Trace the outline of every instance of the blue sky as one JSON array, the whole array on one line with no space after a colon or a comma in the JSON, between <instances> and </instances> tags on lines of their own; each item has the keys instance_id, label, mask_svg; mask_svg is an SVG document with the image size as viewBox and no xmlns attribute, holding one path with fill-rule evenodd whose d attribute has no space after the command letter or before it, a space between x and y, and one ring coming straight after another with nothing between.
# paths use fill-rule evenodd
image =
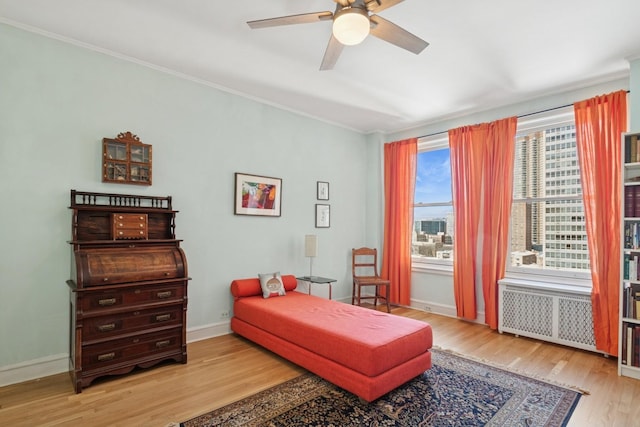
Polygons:
<instances>
[{"instance_id":1,"label":"blue sky","mask_svg":"<svg viewBox=\"0 0 640 427\"><path fill-rule=\"evenodd\" d=\"M443 149L420 152L418 155L418 160L416 176L416 185L414 203L447 202L452 201L449 147ZM418 208L414 210L414 220L443 217L453 209L446 206L444 207Z\"/></svg>"},{"instance_id":2,"label":"blue sky","mask_svg":"<svg viewBox=\"0 0 640 427\"><path fill-rule=\"evenodd\" d=\"M449 148L427 151L419 153L416 178L415 203L426 202L447 202L452 200L451 191L451 178Z\"/></svg>"}]
</instances>

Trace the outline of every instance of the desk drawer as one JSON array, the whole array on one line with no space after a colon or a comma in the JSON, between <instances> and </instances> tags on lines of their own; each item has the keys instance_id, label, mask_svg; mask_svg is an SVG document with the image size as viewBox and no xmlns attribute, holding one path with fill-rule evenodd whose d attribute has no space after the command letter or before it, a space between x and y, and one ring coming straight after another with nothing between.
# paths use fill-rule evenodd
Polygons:
<instances>
[{"instance_id":1,"label":"desk drawer","mask_svg":"<svg viewBox=\"0 0 640 427\"><path fill-rule=\"evenodd\" d=\"M103 343L83 346L82 357L83 370L87 371L93 369L98 369L138 359L147 358L156 354L160 355L163 353L180 350L182 343L182 331L181 326L171 330L139 335L131 337L111 340Z\"/></svg>"},{"instance_id":2,"label":"desk drawer","mask_svg":"<svg viewBox=\"0 0 640 427\"><path fill-rule=\"evenodd\" d=\"M159 304L164 303L169 304L183 301L186 296L186 284L183 282L174 282L172 283L163 285L141 286L136 286L125 289L111 290L99 290L86 292L82 292L81 299L79 305L84 313L84 317L95 315L101 315L104 311L124 310L130 307L134 308L148 304Z\"/></svg>"},{"instance_id":3,"label":"desk drawer","mask_svg":"<svg viewBox=\"0 0 640 427\"><path fill-rule=\"evenodd\" d=\"M109 316L105 316L88 318L84 321L83 328L83 338L85 342L100 339L105 339L119 335L152 329L154 328L181 325L183 317L183 305L177 305L143 310L136 310Z\"/></svg>"},{"instance_id":4,"label":"desk drawer","mask_svg":"<svg viewBox=\"0 0 640 427\"><path fill-rule=\"evenodd\" d=\"M136 214L118 213L112 215L112 235L114 240L123 239L148 239L148 218L147 214Z\"/></svg>"}]
</instances>

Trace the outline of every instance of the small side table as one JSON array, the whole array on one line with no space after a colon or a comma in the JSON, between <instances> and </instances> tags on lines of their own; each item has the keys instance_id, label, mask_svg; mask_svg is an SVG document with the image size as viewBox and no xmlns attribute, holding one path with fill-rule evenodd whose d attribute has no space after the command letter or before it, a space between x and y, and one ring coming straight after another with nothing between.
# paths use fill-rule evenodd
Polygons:
<instances>
[{"instance_id":1,"label":"small side table","mask_svg":"<svg viewBox=\"0 0 640 427\"><path fill-rule=\"evenodd\" d=\"M298 280L304 281L308 283L308 294L311 295L311 284L328 284L329 288L329 299L332 299L332 283L337 281L336 279L328 278L317 276L304 276L295 278Z\"/></svg>"}]
</instances>

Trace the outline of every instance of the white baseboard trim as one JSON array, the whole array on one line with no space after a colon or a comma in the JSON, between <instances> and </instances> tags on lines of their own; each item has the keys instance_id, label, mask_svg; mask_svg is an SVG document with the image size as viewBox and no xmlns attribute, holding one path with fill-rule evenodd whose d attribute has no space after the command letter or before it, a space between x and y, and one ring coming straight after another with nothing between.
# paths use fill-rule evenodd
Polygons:
<instances>
[{"instance_id":1,"label":"white baseboard trim","mask_svg":"<svg viewBox=\"0 0 640 427\"><path fill-rule=\"evenodd\" d=\"M211 324L187 329L187 343L189 343L211 338L219 336L228 334L232 332L230 328L230 322L228 319L227 321L215 323Z\"/></svg>"},{"instance_id":2,"label":"white baseboard trim","mask_svg":"<svg viewBox=\"0 0 640 427\"><path fill-rule=\"evenodd\" d=\"M0 387L36 379L69 371L68 354L58 354L11 365L0 367Z\"/></svg>"},{"instance_id":3,"label":"white baseboard trim","mask_svg":"<svg viewBox=\"0 0 640 427\"><path fill-rule=\"evenodd\" d=\"M409 307L415 309L436 314L454 318L458 318L457 311L455 306L446 305L422 300L412 299ZM463 319L463 320L472 322L473 323L485 324L485 313L478 311L477 318L473 320Z\"/></svg>"}]
</instances>

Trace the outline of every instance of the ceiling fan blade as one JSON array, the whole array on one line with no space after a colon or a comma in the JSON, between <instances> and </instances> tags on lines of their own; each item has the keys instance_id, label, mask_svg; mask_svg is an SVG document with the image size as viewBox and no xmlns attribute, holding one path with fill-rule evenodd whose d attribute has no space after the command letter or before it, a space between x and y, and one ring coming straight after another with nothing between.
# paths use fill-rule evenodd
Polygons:
<instances>
[{"instance_id":1,"label":"ceiling fan blade","mask_svg":"<svg viewBox=\"0 0 640 427\"><path fill-rule=\"evenodd\" d=\"M377 13L381 11L389 8L396 5L396 4L400 3L405 0L364 0L366 8L371 12Z\"/></svg>"},{"instance_id":2,"label":"ceiling fan blade","mask_svg":"<svg viewBox=\"0 0 640 427\"><path fill-rule=\"evenodd\" d=\"M331 70L336 63L344 47L332 34L326 49L320 68L320 70Z\"/></svg>"},{"instance_id":3,"label":"ceiling fan blade","mask_svg":"<svg viewBox=\"0 0 640 427\"><path fill-rule=\"evenodd\" d=\"M273 18L250 21L246 23L253 29L277 26L297 24L312 23L327 20L331 20L333 16L333 13L329 11L320 12L292 15Z\"/></svg>"},{"instance_id":4,"label":"ceiling fan blade","mask_svg":"<svg viewBox=\"0 0 640 427\"><path fill-rule=\"evenodd\" d=\"M387 20L376 15L371 15L370 20L374 25L371 26L370 34L397 46L412 52L418 54L427 47L429 43Z\"/></svg>"}]
</instances>

